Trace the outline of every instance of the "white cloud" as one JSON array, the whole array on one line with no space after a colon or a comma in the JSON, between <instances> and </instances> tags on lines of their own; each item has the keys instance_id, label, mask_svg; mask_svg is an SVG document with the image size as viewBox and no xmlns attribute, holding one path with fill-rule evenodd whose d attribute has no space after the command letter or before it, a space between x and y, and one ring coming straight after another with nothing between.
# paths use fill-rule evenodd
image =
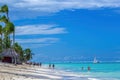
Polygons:
<instances>
[{"instance_id":1,"label":"white cloud","mask_svg":"<svg viewBox=\"0 0 120 80\"><path fill-rule=\"evenodd\" d=\"M16 29L16 35L26 35L37 34L41 34L45 35L48 34L46 35L51 34L60 34L67 33L67 30L66 32L65 28L56 27L56 25L27 25L23 26L17 26Z\"/></svg>"},{"instance_id":2,"label":"white cloud","mask_svg":"<svg viewBox=\"0 0 120 80\"><path fill-rule=\"evenodd\" d=\"M21 43L27 43L34 44L32 43L37 44L35 43L40 44L51 44L55 43L59 41L59 38L40 38L36 39L16 39L16 42Z\"/></svg>"},{"instance_id":3,"label":"white cloud","mask_svg":"<svg viewBox=\"0 0 120 80\"><path fill-rule=\"evenodd\" d=\"M23 47L24 48L29 48L27 47L34 49L32 48L36 48L48 46L55 44L59 41L59 38L38 38L36 39L16 39L16 42L20 43Z\"/></svg>"},{"instance_id":4,"label":"white cloud","mask_svg":"<svg viewBox=\"0 0 120 80\"><path fill-rule=\"evenodd\" d=\"M50 46L55 44L38 44L40 43L36 44L32 43L34 44L21 44L21 45L24 49L29 48L34 49L38 49L38 51L40 47L45 47Z\"/></svg>"},{"instance_id":5,"label":"white cloud","mask_svg":"<svg viewBox=\"0 0 120 80\"><path fill-rule=\"evenodd\" d=\"M120 7L120 0L19 0L21 1L16 1L16 3L12 6L19 8L25 8L35 10L45 11L49 11L52 10L50 11L54 10L56 11L59 10L70 9L74 9L89 8L93 8L108 7Z\"/></svg>"},{"instance_id":6,"label":"white cloud","mask_svg":"<svg viewBox=\"0 0 120 80\"><path fill-rule=\"evenodd\" d=\"M91 8L95 8L108 7L120 7L120 1L118 0L20 0L22 1L17 3L13 6L15 7L24 8L26 8L30 10L36 10L48 12L54 12L67 9L80 9L89 8L87 9Z\"/></svg>"},{"instance_id":7,"label":"white cloud","mask_svg":"<svg viewBox=\"0 0 120 80\"><path fill-rule=\"evenodd\" d=\"M12 1L4 0L0 0L0 3L3 4L8 4L10 8L12 14L15 14L11 16L17 19L18 17L21 18L21 17L24 18L31 18L43 15L47 15L46 14L58 12L62 10L69 10L84 9L91 9L104 8L108 7L106 8L113 8L120 7L120 0L10 0ZM14 15L16 14L17 16ZM27 16L26 14L27 12Z\"/></svg>"}]
</instances>

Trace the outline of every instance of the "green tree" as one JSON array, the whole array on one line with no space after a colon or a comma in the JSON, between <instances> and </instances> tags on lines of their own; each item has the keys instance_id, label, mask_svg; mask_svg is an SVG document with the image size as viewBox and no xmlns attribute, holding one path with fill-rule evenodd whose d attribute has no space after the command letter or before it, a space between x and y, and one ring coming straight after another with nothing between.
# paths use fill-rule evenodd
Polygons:
<instances>
[{"instance_id":1,"label":"green tree","mask_svg":"<svg viewBox=\"0 0 120 80\"><path fill-rule=\"evenodd\" d=\"M6 36L11 36L9 35L13 33L13 40L12 38L13 42L14 45L15 36L14 34L15 30L15 27L13 23L11 22L7 22L5 26L5 32L7 33L4 33L8 35Z\"/></svg>"},{"instance_id":2,"label":"green tree","mask_svg":"<svg viewBox=\"0 0 120 80\"><path fill-rule=\"evenodd\" d=\"M7 5L4 5L0 7L0 14L1 12L0 17L0 21L2 24L0 26L0 37L1 35L0 40L0 46L1 44L0 49L0 53L2 50L2 48L5 49L13 47L15 50L20 56L20 60L23 61L27 61L31 59L32 59L32 51L28 48L24 50L22 49L21 45L20 45L17 43L15 43L15 27L13 23L9 20L9 16L8 13L9 15L9 10ZM13 34L13 37L11 41L10 35ZM10 44L13 43L13 45Z\"/></svg>"},{"instance_id":3,"label":"green tree","mask_svg":"<svg viewBox=\"0 0 120 80\"><path fill-rule=\"evenodd\" d=\"M2 22L7 23L8 21L7 17L5 15L1 17L0 18L0 22Z\"/></svg>"},{"instance_id":4,"label":"green tree","mask_svg":"<svg viewBox=\"0 0 120 80\"><path fill-rule=\"evenodd\" d=\"M14 43L14 47L15 51L19 54L21 62L22 61L24 61L23 50L21 46L17 43Z\"/></svg>"},{"instance_id":5,"label":"green tree","mask_svg":"<svg viewBox=\"0 0 120 80\"><path fill-rule=\"evenodd\" d=\"M3 5L1 8L0 12L5 13L6 13L8 19L9 21L9 15L8 17L9 10L7 5Z\"/></svg>"},{"instance_id":6,"label":"green tree","mask_svg":"<svg viewBox=\"0 0 120 80\"><path fill-rule=\"evenodd\" d=\"M11 46L10 47L11 43L10 38L10 34L13 33L13 45L15 41L15 27L13 23L9 21L8 11L9 13L8 6L7 5L3 5L1 8L0 12L5 13L6 13L7 17L4 15L0 18L0 21L5 23L5 27L3 28L4 36L5 44L5 48L10 48Z\"/></svg>"},{"instance_id":7,"label":"green tree","mask_svg":"<svg viewBox=\"0 0 120 80\"><path fill-rule=\"evenodd\" d=\"M32 51L28 48L24 50L24 57L25 61L27 61L31 59L32 59Z\"/></svg>"}]
</instances>

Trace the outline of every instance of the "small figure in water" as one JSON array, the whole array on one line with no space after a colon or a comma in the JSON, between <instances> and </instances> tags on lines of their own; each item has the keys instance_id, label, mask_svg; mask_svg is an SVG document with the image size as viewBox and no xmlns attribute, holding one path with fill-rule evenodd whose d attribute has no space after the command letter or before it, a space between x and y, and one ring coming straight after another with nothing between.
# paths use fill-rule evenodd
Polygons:
<instances>
[{"instance_id":1,"label":"small figure in water","mask_svg":"<svg viewBox=\"0 0 120 80\"><path fill-rule=\"evenodd\" d=\"M51 64L49 64L49 68L51 68Z\"/></svg>"},{"instance_id":2,"label":"small figure in water","mask_svg":"<svg viewBox=\"0 0 120 80\"><path fill-rule=\"evenodd\" d=\"M81 70L84 70L84 67L81 67Z\"/></svg>"},{"instance_id":3,"label":"small figure in water","mask_svg":"<svg viewBox=\"0 0 120 80\"><path fill-rule=\"evenodd\" d=\"M92 70L91 69L88 65L88 71Z\"/></svg>"},{"instance_id":4,"label":"small figure in water","mask_svg":"<svg viewBox=\"0 0 120 80\"><path fill-rule=\"evenodd\" d=\"M54 63L52 66L53 70L55 67Z\"/></svg>"}]
</instances>

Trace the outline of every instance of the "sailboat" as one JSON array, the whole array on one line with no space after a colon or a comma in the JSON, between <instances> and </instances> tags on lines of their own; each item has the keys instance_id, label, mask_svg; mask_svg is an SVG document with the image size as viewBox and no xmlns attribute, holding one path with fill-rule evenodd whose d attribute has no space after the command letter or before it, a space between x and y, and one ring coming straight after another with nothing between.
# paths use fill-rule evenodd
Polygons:
<instances>
[{"instance_id":1,"label":"sailboat","mask_svg":"<svg viewBox=\"0 0 120 80\"><path fill-rule=\"evenodd\" d=\"M95 63L95 64L100 62L95 58L97 57L94 57L94 59L93 63Z\"/></svg>"}]
</instances>

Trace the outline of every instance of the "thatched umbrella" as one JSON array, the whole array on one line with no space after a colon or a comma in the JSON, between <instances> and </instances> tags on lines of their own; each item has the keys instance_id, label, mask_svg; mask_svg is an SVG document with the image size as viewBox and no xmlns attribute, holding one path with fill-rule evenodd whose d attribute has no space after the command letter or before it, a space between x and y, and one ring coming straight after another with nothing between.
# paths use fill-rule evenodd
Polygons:
<instances>
[{"instance_id":1,"label":"thatched umbrella","mask_svg":"<svg viewBox=\"0 0 120 80\"><path fill-rule=\"evenodd\" d=\"M6 49L1 53L2 58L3 56L2 62L15 63L13 64L19 63L19 54L17 53L16 52L14 49L10 48Z\"/></svg>"}]
</instances>

